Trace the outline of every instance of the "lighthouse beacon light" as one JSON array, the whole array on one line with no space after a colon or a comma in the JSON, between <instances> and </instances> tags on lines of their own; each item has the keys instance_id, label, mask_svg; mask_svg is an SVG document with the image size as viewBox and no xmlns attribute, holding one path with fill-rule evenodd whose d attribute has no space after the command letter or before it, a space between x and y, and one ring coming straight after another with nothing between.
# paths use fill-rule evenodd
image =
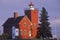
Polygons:
<instances>
[{"instance_id":1,"label":"lighthouse beacon light","mask_svg":"<svg viewBox=\"0 0 60 40\"><path fill-rule=\"evenodd\" d=\"M32 2L29 4L30 10L34 10L34 4L32 4Z\"/></svg>"}]
</instances>

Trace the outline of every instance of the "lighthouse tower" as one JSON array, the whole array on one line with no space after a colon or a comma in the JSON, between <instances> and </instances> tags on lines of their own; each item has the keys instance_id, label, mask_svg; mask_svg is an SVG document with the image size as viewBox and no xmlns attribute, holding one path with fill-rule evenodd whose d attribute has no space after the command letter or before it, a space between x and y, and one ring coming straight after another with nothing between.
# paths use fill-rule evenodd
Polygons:
<instances>
[{"instance_id":1,"label":"lighthouse tower","mask_svg":"<svg viewBox=\"0 0 60 40\"><path fill-rule=\"evenodd\" d=\"M27 15L27 16L30 20L32 23L31 28L32 34L31 32L32 36L30 37L35 38L37 34L38 20L38 10L34 8L34 4L32 4L32 1L29 5L29 9L27 10L25 10L25 15Z\"/></svg>"}]
</instances>

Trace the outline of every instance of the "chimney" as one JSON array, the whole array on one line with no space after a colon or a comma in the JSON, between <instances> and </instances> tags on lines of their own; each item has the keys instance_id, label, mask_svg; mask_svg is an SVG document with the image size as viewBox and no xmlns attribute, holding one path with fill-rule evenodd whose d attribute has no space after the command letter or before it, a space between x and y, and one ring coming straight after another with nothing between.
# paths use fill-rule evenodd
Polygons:
<instances>
[{"instance_id":1,"label":"chimney","mask_svg":"<svg viewBox=\"0 0 60 40\"><path fill-rule=\"evenodd\" d=\"M17 18L18 16L18 12L14 12L14 18Z\"/></svg>"}]
</instances>

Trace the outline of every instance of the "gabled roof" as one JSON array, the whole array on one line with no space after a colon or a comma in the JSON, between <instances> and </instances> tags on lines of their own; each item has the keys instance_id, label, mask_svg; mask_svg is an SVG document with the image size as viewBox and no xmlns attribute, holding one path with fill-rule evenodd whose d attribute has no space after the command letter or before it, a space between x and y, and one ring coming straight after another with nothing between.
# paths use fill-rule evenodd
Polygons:
<instances>
[{"instance_id":1,"label":"gabled roof","mask_svg":"<svg viewBox=\"0 0 60 40\"><path fill-rule=\"evenodd\" d=\"M20 22L23 22L21 21L26 19L28 21L29 21L30 24L31 22L27 16L26 17L26 14ZM19 24L20 24L21 23L19 23Z\"/></svg>"},{"instance_id":2,"label":"gabled roof","mask_svg":"<svg viewBox=\"0 0 60 40\"><path fill-rule=\"evenodd\" d=\"M16 18L8 18L7 21L2 25L5 26L13 25L13 26L18 24L22 19L24 16L19 16L19 17L15 19Z\"/></svg>"}]
</instances>

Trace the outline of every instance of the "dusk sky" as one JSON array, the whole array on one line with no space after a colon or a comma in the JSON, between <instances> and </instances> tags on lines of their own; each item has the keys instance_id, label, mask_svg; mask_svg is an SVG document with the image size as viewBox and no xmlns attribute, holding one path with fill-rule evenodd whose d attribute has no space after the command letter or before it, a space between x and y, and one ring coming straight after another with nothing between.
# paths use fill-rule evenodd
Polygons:
<instances>
[{"instance_id":1,"label":"dusk sky","mask_svg":"<svg viewBox=\"0 0 60 40\"><path fill-rule=\"evenodd\" d=\"M30 7L28 6L30 3L31 1L35 6L33 7L38 8L40 14L43 6L44 7L45 7L47 11L49 16L50 16L49 19L50 24L51 22L50 26L52 27L52 33L54 36L55 30L55 26L56 28L56 36L60 38L60 0L0 0L0 30L3 30L2 26L3 28L2 24L3 26L3 24L8 18L13 17L13 14L16 10L19 14L19 16L20 16L24 15L24 11L27 7L28 8ZM56 19L53 18L56 16Z\"/></svg>"}]
</instances>

